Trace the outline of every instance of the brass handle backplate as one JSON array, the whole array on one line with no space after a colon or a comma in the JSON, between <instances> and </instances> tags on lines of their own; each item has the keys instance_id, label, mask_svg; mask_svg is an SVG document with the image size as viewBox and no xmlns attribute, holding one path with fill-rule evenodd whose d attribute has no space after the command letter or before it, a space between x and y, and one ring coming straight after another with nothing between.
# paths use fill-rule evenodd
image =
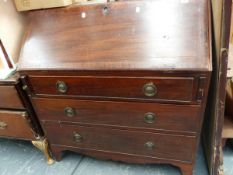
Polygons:
<instances>
[{"instance_id":1,"label":"brass handle backplate","mask_svg":"<svg viewBox=\"0 0 233 175\"><path fill-rule=\"evenodd\" d=\"M4 122L0 122L0 129L2 129L2 130L7 128L7 124Z\"/></svg>"},{"instance_id":2,"label":"brass handle backplate","mask_svg":"<svg viewBox=\"0 0 233 175\"><path fill-rule=\"evenodd\" d=\"M75 132L73 134L74 141L78 143L82 142L83 140L83 138L79 133Z\"/></svg>"},{"instance_id":3,"label":"brass handle backplate","mask_svg":"<svg viewBox=\"0 0 233 175\"><path fill-rule=\"evenodd\" d=\"M154 123L155 119L156 119L156 115L154 113L150 112L149 112L145 114L144 117L144 121L149 124Z\"/></svg>"},{"instance_id":4,"label":"brass handle backplate","mask_svg":"<svg viewBox=\"0 0 233 175\"><path fill-rule=\"evenodd\" d=\"M153 142L149 141L150 142L146 142L144 146L146 147L146 149L150 150L154 150L155 148L155 144Z\"/></svg>"},{"instance_id":5,"label":"brass handle backplate","mask_svg":"<svg viewBox=\"0 0 233 175\"><path fill-rule=\"evenodd\" d=\"M145 84L143 87L143 91L145 96L150 97L152 97L156 95L157 93L157 89L156 84L155 86L153 82L152 82Z\"/></svg>"},{"instance_id":6,"label":"brass handle backplate","mask_svg":"<svg viewBox=\"0 0 233 175\"><path fill-rule=\"evenodd\" d=\"M61 81L57 81L56 84L56 88L59 92L64 93L66 93L68 89L68 88L65 82Z\"/></svg>"},{"instance_id":7,"label":"brass handle backplate","mask_svg":"<svg viewBox=\"0 0 233 175\"><path fill-rule=\"evenodd\" d=\"M66 116L68 117L72 117L76 116L76 110L74 108L70 107L66 107L64 110Z\"/></svg>"}]
</instances>

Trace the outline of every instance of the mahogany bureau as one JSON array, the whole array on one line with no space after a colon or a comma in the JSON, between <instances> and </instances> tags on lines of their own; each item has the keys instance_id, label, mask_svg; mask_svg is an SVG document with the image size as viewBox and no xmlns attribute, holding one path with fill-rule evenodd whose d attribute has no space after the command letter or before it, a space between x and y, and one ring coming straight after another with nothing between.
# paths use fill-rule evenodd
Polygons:
<instances>
[{"instance_id":1,"label":"mahogany bureau","mask_svg":"<svg viewBox=\"0 0 233 175\"><path fill-rule=\"evenodd\" d=\"M170 164L180 167L183 175L192 175L207 97L212 65L210 50L209 6L207 0L164 0L150 1L123 1L111 3L33 11L29 14L31 21L25 39L20 58L19 71L23 83L47 138L50 144L51 150L57 160L61 160L61 151L69 150L103 159L108 159L133 163L161 163Z\"/></svg>"}]
</instances>

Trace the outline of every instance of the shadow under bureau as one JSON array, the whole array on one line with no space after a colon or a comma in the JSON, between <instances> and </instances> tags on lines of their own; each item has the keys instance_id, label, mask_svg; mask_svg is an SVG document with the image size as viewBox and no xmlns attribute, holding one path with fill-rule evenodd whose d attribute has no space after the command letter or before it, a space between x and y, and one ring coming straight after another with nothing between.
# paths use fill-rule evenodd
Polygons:
<instances>
[{"instance_id":1,"label":"shadow under bureau","mask_svg":"<svg viewBox=\"0 0 233 175\"><path fill-rule=\"evenodd\" d=\"M180 167L183 175L192 175L206 102L212 66L210 50L209 15L208 0L174 1L159 1L128 1L82 6L77 6L30 12L30 22L21 53L19 71L23 83L50 145L52 152L57 160L61 160L61 151L69 150L99 158L135 163L161 163L170 164Z\"/></svg>"}]
</instances>

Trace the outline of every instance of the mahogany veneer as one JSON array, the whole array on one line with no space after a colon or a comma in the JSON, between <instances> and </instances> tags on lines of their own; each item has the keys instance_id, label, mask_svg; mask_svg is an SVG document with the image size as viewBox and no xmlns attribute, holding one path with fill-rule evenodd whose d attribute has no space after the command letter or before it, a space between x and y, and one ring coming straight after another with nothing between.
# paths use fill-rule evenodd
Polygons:
<instances>
[{"instance_id":1,"label":"mahogany veneer","mask_svg":"<svg viewBox=\"0 0 233 175\"><path fill-rule=\"evenodd\" d=\"M160 0L156 1L130 1L64 8L30 12L31 20L22 50L20 60L19 71L26 90L50 144L51 150L55 157L60 160L62 151L70 150L99 158L117 160L133 163L166 163L181 167L182 175L191 175L195 160L206 102L212 66L210 50L209 5L207 0L171 1Z\"/></svg>"},{"instance_id":2,"label":"mahogany veneer","mask_svg":"<svg viewBox=\"0 0 233 175\"><path fill-rule=\"evenodd\" d=\"M112 152L131 155L146 156L160 159L177 160L188 162L192 161L192 152L189 151L193 149L196 141L194 136L184 136L154 133L130 130L111 129L105 129L101 127L95 127L74 125L62 123L59 124L50 122L52 123L45 123L44 125L51 143L59 145L67 145L87 150L103 150L107 152ZM74 137L74 131L82 134L83 140L79 143L75 139L69 139ZM146 145L149 141L155 143L154 148L150 149L147 148ZM59 135L59 137L54 137L54 135ZM62 130L64 132L59 132Z\"/></svg>"},{"instance_id":3,"label":"mahogany veneer","mask_svg":"<svg viewBox=\"0 0 233 175\"><path fill-rule=\"evenodd\" d=\"M32 99L34 105L41 120L46 121L67 121L75 123L81 123L98 125L102 127L111 126L125 128L123 127L139 128L147 130L155 130L171 131L175 132L184 133L195 134L199 126L200 117L201 111L200 107L196 105L178 105L147 103L145 106L145 103L133 102L122 102L100 101L81 100L69 99L64 100L58 98L54 99L36 98L36 97ZM146 116L146 111L150 111L150 113L155 113L155 122L149 123L145 122ZM74 116L67 116L64 110L68 107L72 107L75 111ZM190 115L187 118L187 113Z\"/></svg>"},{"instance_id":4,"label":"mahogany veneer","mask_svg":"<svg viewBox=\"0 0 233 175\"><path fill-rule=\"evenodd\" d=\"M35 135L39 134L35 131L36 130L34 125L32 123L30 118L29 120L29 114L21 98L21 96L19 92L20 84L18 80L18 76L15 75L5 80L0 80L0 136L3 137L7 137L20 139L31 140L35 139Z\"/></svg>"},{"instance_id":5,"label":"mahogany veneer","mask_svg":"<svg viewBox=\"0 0 233 175\"><path fill-rule=\"evenodd\" d=\"M28 115L26 112L16 111L9 111L1 110L0 113L0 121L2 124L0 128L0 135L6 137L11 137L19 139L34 140L35 138L32 128L29 126L29 122L27 120ZM4 123L6 124L3 124Z\"/></svg>"},{"instance_id":6,"label":"mahogany veneer","mask_svg":"<svg viewBox=\"0 0 233 175\"><path fill-rule=\"evenodd\" d=\"M30 82L32 87L32 91L37 95L43 95L41 94L50 95L65 95L55 89L54 86L58 80L65 82L68 87L66 94L66 96L72 95L70 96L88 97L89 99L93 97L98 98L116 98L120 99L124 98L131 99L138 99L142 98L145 100L150 100L159 101L157 100L166 101L181 101L188 102L192 101L195 96L193 98L193 89L197 86L198 80L191 77L183 78L185 77L162 77L158 78L150 77L138 77L136 78L132 77L106 76L94 76L96 77L86 76L64 77L59 76L47 77L43 76L39 77L30 76ZM156 97L145 97L142 88L147 82L151 82L155 83L158 90Z\"/></svg>"},{"instance_id":7,"label":"mahogany veneer","mask_svg":"<svg viewBox=\"0 0 233 175\"><path fill-rule=\"evenodd\" d=\"M15 87L16 86L10 85L5 85L3 86L4 85L0 86L0 100L1 98L0 103L0 108L15 109L25 109L25 107L23 105L21 100Z\"/></svg>"}]
</instances>

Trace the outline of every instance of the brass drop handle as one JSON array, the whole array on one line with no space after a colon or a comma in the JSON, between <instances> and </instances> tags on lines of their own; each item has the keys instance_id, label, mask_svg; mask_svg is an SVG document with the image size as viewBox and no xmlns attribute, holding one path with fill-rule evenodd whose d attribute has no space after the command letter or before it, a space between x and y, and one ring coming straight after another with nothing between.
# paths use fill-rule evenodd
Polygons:
<instances>
[{"instance_id":1,"label":"brass drop handle","mask_svg":"<svg viewBox=\"0 0 233 175\"><path fill-rule=\"evenodd\" d=\"M154 113L150 112L149 112L145 114L144 117L144 121L149 124L154 123L156 118L156 115Z\"/></svg>"},{"instance_id":2,"label":"brass drop handle","mask_svg":"<svg viewBox=\"0 0 233 175\"><path fill-rule=\"evenodd\" d=\"M83 141L83 137L79 134L80 133L74 132L73 137L75 142L78 143L82 142Z\"/></svg>"},{"instance_id":3,"label":"brass drop handle","mask_svg":"<svg viewBox=\"0 0 233 175\"><path fill-rule=\"evenodd\" d=\"M156 84L155 86L153 82L152 82L145 84L143 87L143 91L145 96L150 97L152 97L156 95L157 93L157 89Z\"/></svg>"},{"instance_id":4,"label":"brass drop handle","mask_svg":"<svg viewBox=\"0 0 233 175\"><path fill-rule=\"evenodd\" d=\"M4 122L0 122L0 129L2 129L2 130L7 128L7 124Z\"/></svg>"},{"instance_id":5,"label":"brass drop handle","mask_svg":"<svg viewBox=\"0 0 233 175\"><path fill-rule=\"evenodd\" d=\"M76 110L74 108L70 107L66 107L64 110L65 115L68 117L72 117L76 116Z\"/></svg>"},{"instance_id":6,"label":"brass drop handle","mask_svg":"<svg viewBox=\"0 0 233 175\"><path fill-rule=\"evenodd\" d=\"M56 88L59 92L64 93L66 93L68 89L68 88L65 82L61 81L57 81L56 84Z\"/></svg>"},{"instance_id":7,"label":"brass drop handle","mask_svg":"<svg viewBox=\"0 0 233 175\"><path fill-rule=\"evenodd\" d=\"M153 142L149 141L150 142L146 142L144 146L145 146L147 150L154 150L155 148L155 144Z\"/></svg>"}]
</instances>

